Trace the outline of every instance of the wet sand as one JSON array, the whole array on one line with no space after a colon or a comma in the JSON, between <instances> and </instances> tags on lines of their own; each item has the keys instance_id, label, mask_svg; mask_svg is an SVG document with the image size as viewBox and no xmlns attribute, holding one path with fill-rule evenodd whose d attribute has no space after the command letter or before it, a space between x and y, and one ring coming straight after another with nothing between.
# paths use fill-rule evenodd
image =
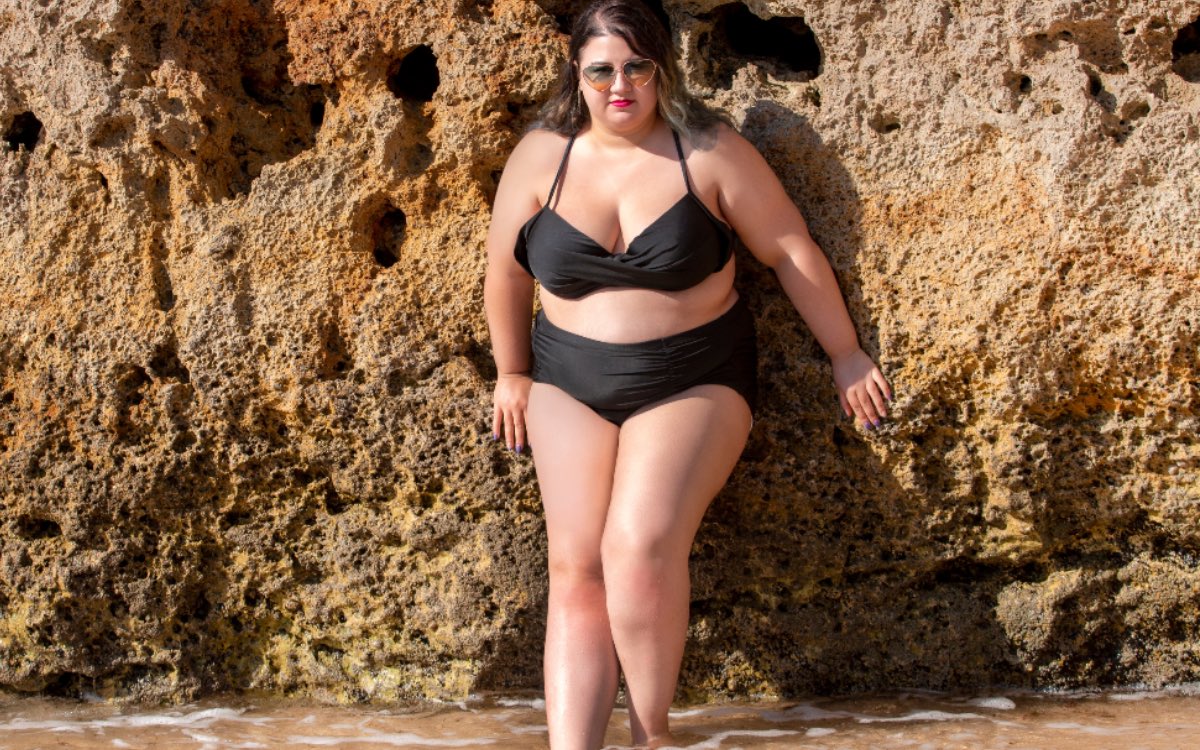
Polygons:
<instances>
[{"instance_id":1,"label":"wet sand","mask_svg":"<svg viewBox=\"0 0 1200 750\"><path fill-rule=\"evenodd\" d=\"M682 748L779 748L874 750L886 748L1000 750L1179 750L1200 748L1200 685L1188 685L1161 691L1089 693L997 693L973 696L953 696L927 692L781 702L704 705L672 711L672 725ZM484 746L499 749L548 748L541 700L530 698L486 696L459 703L395 708L335 707L283 701L213 700L171 708L134 707L39 698L0 698L0 749L15 750L74 748L146 748L212 750L228 748L443 748ZM616 710L607 737L611 749L627 747L626 711Z\"/></svg>"}]
</instances>

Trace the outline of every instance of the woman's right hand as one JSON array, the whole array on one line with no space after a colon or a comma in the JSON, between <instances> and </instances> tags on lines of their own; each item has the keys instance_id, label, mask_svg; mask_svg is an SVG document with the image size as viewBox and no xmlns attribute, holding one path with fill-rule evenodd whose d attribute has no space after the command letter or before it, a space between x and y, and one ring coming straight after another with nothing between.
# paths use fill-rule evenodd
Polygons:
<instances>
[{"instance_id":1,"label":"woman's right hand","mask_svg":"<svg viewBox=\"0 0 1200 750\"><path fill-rule=\"evenodd\" d=\"M494 394L493 440L503 438L507 447L520 453L526 445L525 413L532 381L531 377L525 373L502 374L498 376Z\"/></svg>"}]
</instances>

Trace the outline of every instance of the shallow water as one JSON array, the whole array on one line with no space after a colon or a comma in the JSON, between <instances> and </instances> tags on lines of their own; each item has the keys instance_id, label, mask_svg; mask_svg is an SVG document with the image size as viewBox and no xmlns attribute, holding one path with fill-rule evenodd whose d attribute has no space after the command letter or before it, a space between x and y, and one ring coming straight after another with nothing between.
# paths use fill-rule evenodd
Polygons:
<instances>
[{"instance_id":1,"label":"shallow water","mask_svg":"<svg viewBox=\"0 0 1200 750\"><path fill-rule=\"evenodd\" d=\"M1200 748L1200 684L1153 692L1063 693L998 693L975 696L955 696L923 692L840 699L706 705L673 711L672 726L682 746L695 749L774 748L873 750L889 748L1003 750L1168 750ZM542 703L534 699L483 697L457 704L403 708L334 707L282 701L209 700L176 708L135 708L43 698L0 699L0 749L19 750L62 748L186 748L191 749L340 747L345 749L471 747L505 749L547 748ZM616 710L607 737L611 748L623 748L629 739L626 712Z\"/></svg>"}]
</instances>

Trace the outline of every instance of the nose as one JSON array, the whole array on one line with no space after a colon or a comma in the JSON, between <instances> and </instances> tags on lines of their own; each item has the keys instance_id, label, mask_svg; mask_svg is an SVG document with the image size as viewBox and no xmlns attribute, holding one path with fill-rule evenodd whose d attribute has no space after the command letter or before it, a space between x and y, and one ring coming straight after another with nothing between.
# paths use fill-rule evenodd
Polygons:
<instances>
[{"instance_id":1,"label":"nose","mask_svg":"<svg viewBox=\"0 0 1200 750\"><path fill-rule=\"evenodd\" d=\"M614 80L610 90L617 92L631 92L635 87L625 75L623 66L619 66L616 70Z\"/></svg>"}]
</instances>

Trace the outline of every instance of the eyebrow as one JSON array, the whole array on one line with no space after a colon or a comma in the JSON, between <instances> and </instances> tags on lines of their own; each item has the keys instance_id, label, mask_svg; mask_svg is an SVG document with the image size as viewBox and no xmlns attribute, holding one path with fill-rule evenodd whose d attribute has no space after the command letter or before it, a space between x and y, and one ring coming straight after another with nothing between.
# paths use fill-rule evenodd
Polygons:
<instances>
[{"instance_id":1,"label":"eyebrow","mask_svg":"<svg viewBox=\"0 0 1200 750\"><path fill-rule=\"evenodd\" d=\"M614 62L606 60L595 60L585 64L584 67L589 67L599 65L616 65ZM636 56L625 59L621 64L622 64L634 61L641 61L650 60L651 58L639 56Z\"/></svg>"}]
</instances>

